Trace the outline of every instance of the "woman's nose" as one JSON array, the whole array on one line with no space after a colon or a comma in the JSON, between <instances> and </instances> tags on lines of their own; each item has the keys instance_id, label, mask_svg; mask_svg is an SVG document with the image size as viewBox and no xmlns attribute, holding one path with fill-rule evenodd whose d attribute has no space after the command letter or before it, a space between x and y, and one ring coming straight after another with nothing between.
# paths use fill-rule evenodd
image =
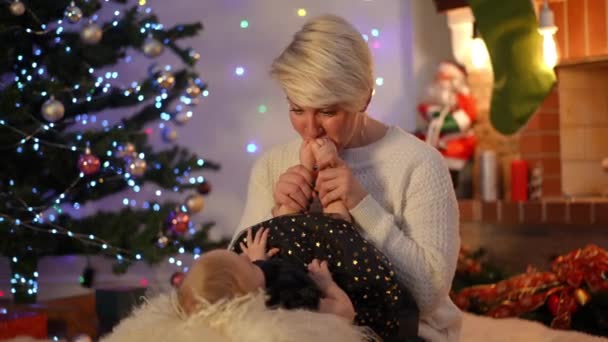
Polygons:
<instances>
[{"instance_id":1,"label":"woman's nose","mask_svg":"<svg viewBox=\"0 0 608 342\"><path fill-rule=\"evenodd\" d=\"M321 136L323 131L322 127L318 120L317 116L313 113L307 115L306 122L306 137L312 139L317 138Z\"/></svg>"}]
</instances>

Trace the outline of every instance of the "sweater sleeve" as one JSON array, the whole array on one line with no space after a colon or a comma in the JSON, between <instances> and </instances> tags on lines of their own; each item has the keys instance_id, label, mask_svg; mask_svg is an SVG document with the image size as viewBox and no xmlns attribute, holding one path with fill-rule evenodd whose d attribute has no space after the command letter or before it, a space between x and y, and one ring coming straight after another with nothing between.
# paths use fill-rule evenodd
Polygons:
<instances>
[{"instance_id":1,"label":"sweater sleeve","mask_svg":"<svg viewBox=\"0 0 608 342\"><path fill-rule=\"evenodd\" d=\"M273 185L269 173L268 156L264 155L254 162L250 176L246 201L244 211L239 224L234 233L229 247L231 249L240 232L244 229L272 218L272 209L274 205L274 201L272 192L274 184Z\"/></svg>"},{"instance_id":2,"label":"sweater sleeve","mask_svg":"<svg viewBox=\"0 0 608 342\"><path fill-rule=\"evenodd\" d=\"M440 155L432 154L412 171L409 180L406 177L403 192L404 210L399 220L385 209L369 193L351 212L356 222L366 233L369 240L377 246L391 261L398 276L410 290L415 298L422 316L435 310L442 298L448 295L454 275L460 243L458 228L459 217L457 204L449 173ZM402 222L399 226L396 222Z\"/></svg>"}]
</instances>

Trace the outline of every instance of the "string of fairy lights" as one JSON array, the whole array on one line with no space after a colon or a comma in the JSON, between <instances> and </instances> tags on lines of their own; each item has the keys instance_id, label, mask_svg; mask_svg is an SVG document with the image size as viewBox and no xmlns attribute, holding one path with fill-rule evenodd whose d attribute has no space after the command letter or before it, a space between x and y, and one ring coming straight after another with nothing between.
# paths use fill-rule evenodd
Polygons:
<instances>
[{"instance_id":1,"label":"string of fairy lights","mask_svg":"<svg viewBox=\"0 0 608 342\"><path fill-rule=\"evenodd\" d=\"M124 97L136 96L138 103L153 99L155 108L160 109L167 107L168 93L176 83L169 64L162 68L153 63L148 71L157 86L158 95L151 97L145 95L140 84L134 81L127 88L112 83L121 78L118 71L107 71L101 75L94 77L98 71L88 65L88 72L95 80L89 84L80 84L54 91L52 96L45 90L33 93L47 99L40 110L46 122L41 122L33 114L28 117L41 125L29 133L12 125L4 119L0 119L0 124L20 136L18 140L6 146L0 146L0 150L15 149L17 153L22 153L28 148L43 156L43 147L63 149L81 154L79 161L80 174L66 189L47 202L52 205L40 206L29 206L24 200L18 199L30 219L26 220L0 212L0 222L11 222L11 231L17 229L27 229L35 232L66 236L114 255L119 262L126 260L134 262L142 259L142 255L136 251L129 251L119 248L92 234L81 234L60 226L54 222L63 211L62 206L67 204L71 191L80 187L92 188L111 181L124 181L136 194L142 190L137 178L142 176L148 167L144 153L138 153L132 143L112 142L112 149L105 152L107 157L118 156L124 159L125 167L114 166L108 161L102 162L88 150L89 142L83 140L83 134L76 134L73 142L67 145L39 138L40 133L54 133L56 122L63 119L65 107L54 95L65 92L71 95L71 103L75 105L96 101L96 96L104 96L113 89L124 88L121 92ZM64 17L51 24L41 23L36 14L20 1L9 1L9 10L14 16L29 15L38 23L39 28L10 27L11 30L24 29L26 33L37 35L54 35L54 43L62 47L68 55L73 49L62 38L69 25L80 23L84 13L73 2L65 9ZM188 107L198 104L200 96L207 97L209 93L200 78L189 79L185 93L180 98L174 112L161 111L159 128L165 141L172 142L177 139L177 132L167 121L184 124L194 115ZM28 60L23 55L17 55L13 82L22 93L36 80L47 80L52 84L56 81L41 62ZM115 10L110 25L104 30L97 23L99 17L96 13L80 31L80 39L85 44L95 44L101 41L104 32L120 24L121 10ZM142 50L146 56L153 58L161 55L168 40L161 42L153 38L153 31L165 29L162 24L147 22L140 29L140 33L146 37ZM185 213L192 213L202 209L202 198L191 196L176 214L179 224L192 234L196 232ZM37 290L37 271L30 274L13 273L11 293L15 293L15 286L21 284L28 287L27 294L35 294ZM204 184L206 178L190 176L190 169L181 170L175 167L174 172L177 182L192 184ZM69 119L64 119L62 125L78 123L84 126L98 124L97 116L84 113ZM101 129L106 132L123 128L121 124L112 125L106 120L101 120ZM160 210L160 204L144 201L141 208L156 211ZM140 0L138 12L151 13L153 9L145 7L146 1ZM125 206L137 206L137 200L125 197L122 202ZM190 48L187 55L196 62L201 56ZM2 195L11 194L11 188L17 186L13 180L8 180L8 187ZM166 236L161 236L157 242L160 248L168 243ZM35 47L33 57L43 56L44 51L39 47ZM168 262L182 267L182 260L171 257ZM104 178L91 179L100 169L104 171ZM128 54L122 61L130 64L134 58ZM72 209L80 210L80 203L71 203ZM19 263L19 257L8 257L12 263ZM194 248L194 259L201 253L200 248ZM205 159L198 159L197 166L205 165ZM162 196L162 190L155 190L156 197ZM182 246L177 251L183 255L186 251ZM15 102L15 108L21 108L23 103ZM173 191L180 192L180 186L174 186ZM144 133L151 134L153 129L147 128ZM39 191L35 188L31 188L34 195ZM40 228L43 224L53 229ZM160 168L158 163L151 167Z\"/></svg>"},{"instance_id":2,"label":"string of fairy lights","mask_svg":"<svg viewBox=\"0 0 608 342\"><path fill-rule=\"evenodd\" d=\"M94 114L82 113L72 118L63 118L65 111L64 105L54 97L61 93L69 94L73 105L90 103L118 88L125 98L134 97L140 103L152 100L156 109L167 108L168 94L175 84L175 78L170 65L162 67L153 62L148 70L148 76L153 78L158 91L156 95L145 95L140 82L134 81L125 86L118 83L122 78L118 71L99 71L91 66L86 66L93 81L53 90L52 94L45 90L37 91L33 88L34 93L46 99L41 109L41 114L47 122L42 122L30 114L31 118L39 123L39 127L30 132L21 130L0 118L0 124L22 137L8 146L0 146L0 150L15 149L19 154L29 148L42 155L44 147L64 149L80 154L79 165L81 172L66 189L54 197L50 206L29 206L24 200L22 204L23 210L27 211L32 219L24 220L0 213L0 222L10 221L14 229L27 229L38 232L70 237L112 255L119 261L137 262L143 258L140 252L121 249L92 234L81 234L59 226L55 222L64 205L70 205L73 210L81 210L80 203L68 203L70 193L79 187L93 188L111 181L124 181L135 194L141 192L141 185L138 179L151 167L160 168L161 164L147 165L145 153L136 152L133 144L113 141L112 148L106 151L106 157L121 157L125 163L124 167L112 165L109 161L101 162L99 158L91 153L82 134L75 134L75 141L68 144L57 143L38 137L43 133L54 133L57 122L61 120L62 124L79 124L83 126L97 126L105 132L124 128L120 123L113 125L106 119L100 119ZM37 28L12 27L8 29L24 29L26 33L37 35L53 35L55 44L63 49L67 55L74 49L61 37L70 30L70 25L82 24L83 13L73 1L65 10L64 17L48 24L41 23L35 13L19 0L5 0L9 5L9 9L13 15L29 15L39 24ZM186 124L193 116L191 108L199 103L201 97L210 96L201 78L191 78L174 111L161 110L158 128L165 142L174 142L178 137L174 126ZM49 74L46 66L39 61L26 60L24 56L18 55L13 80L19 90L24 91L36 80L45 79L53 84L56 80ZM124 11L116 10L111 13L110 24L104 29L98 24L100 17L96 14L81 26L80 39L85 44L95 44L100 42L105 32L113 27L120 25ZM141 49L144 55L151 58L158 57L169 43L168 39L161 41L154 38L154 32L164 30L164 26L159 23L147 22L138 30L146 39ZM188 216L180 218L180 214L196 212L196 207L203 204L190 198L175 213L174 219L192 235L196 232ZM36 294L38 273L29 275L15 274L11 280L11 284L29 284L28 293ZM190 176L190 169L180 170L175 167L174 172L177 180L183 184L205 184L204 176ZM380 31L375 28L362 36L374 50L380 48ZM145 0L138 0L138 13L151 14L152 10ZM158 203L143 201L140 208L156 211L161 210ZM123 206L137 207L137 200L124 197L122 201ZM181 268L184 264L183 259L171 257L167 262ZM246 75L246 66L238 65L234 71L238 77ZM248 153L256 153L259 148L253 141L245 147ZM194 61L198 61L201 55L192 49L188 49L188 56ZM159 236L157 243L161 248L168 243L167 236ZM244 19L240 21L240 29L247 30L251 23ZM306 8L297 8L297 16L304 17L308 15ZM34 47L33 56L38 57L45 53L40 47ZM127 64L133 63L133 56L127 54L121 61ZM262 103L256 110L261 113L267 113L268 107ZM99 170L104 171L105 177L90 179ZM376 86L381 86L385 83L383 77L376 77ZM194 248L193 258L199 258L201 248ZM163 190L159 189L153 192L158 197L163 196ZM205 159L198 159L197 166L205 165ZM10 179L8 192L16 184ZM50 225L52 229L39 228L42 224ZM148 127L144 132L149 135L154 131ZM178 253L183 254L187 251L179 246ZM181 187L175 186L172 190L179 193ZM19 262L18 257L11 257L11 262ZM16 102L15 107L20 108L23 104Z\"/></svg>"}]
</instances>

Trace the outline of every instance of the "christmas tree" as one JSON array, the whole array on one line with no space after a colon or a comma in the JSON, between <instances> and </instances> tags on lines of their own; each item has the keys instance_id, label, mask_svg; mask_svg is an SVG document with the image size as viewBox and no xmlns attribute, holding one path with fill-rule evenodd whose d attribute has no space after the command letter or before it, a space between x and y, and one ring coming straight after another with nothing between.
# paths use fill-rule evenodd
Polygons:
<instances>
[{"instance_id":1,"label":"christmas tree","mask_svg":"<svg viewBox=\"0 0 608 342\"><path fill-rule=\"evenodd\" d=\"M192 49L179 46L180 39L196 36L203 29L200 23L164 27L143 0L130 4L125 0L85 0L73 2L65 0L12 0L0 6L0 147L2 155L0 166L0 253L10 259L12 275L11 287L15 301L34 302L37 289L37 262L41 256L71 254L102 254L116 259L115 272L125 272L129 265L140 260L155 264L172 254L188 252L196 254L223 243L210 241L208 234L214 223L193 224L189 216L202 210L210 185L197 171L204 169L217 170L219 165L198 157L186 149L173 144L176 138L175 124L183 124L191 117L193 108L206 94L206 86L193 68L200 56ZM146 183L159 187L155 198L162 199L162 189L184 193L184 203L135 202L126 197L108 212L101 212L82 218L78 210L87 203L118 193L140 192ZM140 54L149 65L148 72L135 79L124 79L118 71ZM159 151L154 150L147 139L157 129L171 148ZM158 63L165 49L177 55L181 66L173 70L170 65L160 67ZM121 109L123 118L112 121L104 117L108 111Z\"/></svg>"}]
</instances>

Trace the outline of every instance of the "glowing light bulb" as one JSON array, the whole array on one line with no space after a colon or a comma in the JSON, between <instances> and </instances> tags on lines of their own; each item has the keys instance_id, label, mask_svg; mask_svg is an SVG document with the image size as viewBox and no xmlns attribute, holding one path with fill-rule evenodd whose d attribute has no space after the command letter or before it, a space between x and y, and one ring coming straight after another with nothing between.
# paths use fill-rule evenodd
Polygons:
<instances>
[{"instance_id":1,"label":"glowing light bulb","mask_svg":"<svg viewBox=\"0 0 608 342\"><path fill-rule=\"evenodd\" d=\"M558 28L555 27L551 28L538 29L543 37L543 59L546 66L552 69L557 65L558 59L557 45L555 41L555 37L554 35Z\"/></svg>"},{"instance_id":2,"label":"glowing light bulb","mask_svg":"<svg viewBox=\"0 0 608 342\"><path fill-rule=\"evenodd\" d=\"M489 58L489 54L486 47L485 43L481 37L477 37L472 40L471 45L471 62L474 68L479 69L485 68L488 64Z\"/></svg>"},{"instance_id":3,"label":"glowing light bulb","mask_svg":"<svg viewBox=\"0 0 608 342\"><path fill-rule=\"evenodd\" d=\"M557 28L554 23L554 14L549 5L547 0L545 0L542 8L539 14L539 26L538 30L543 38L543 58L546 66L552 69L558 63L558 58L557 47L554 36L558 29Z\"/></svg>"},{"instance_id":4,"label":"glowing light bulb","mask_svg":"<svg viewBox=\"0 0 608 342\"><path fill-rule=\"evenodd\" d=\"M297 12L298 16L303 17L304 17L308 14L307 13L306 9L302 8L299 8Z\"/></svg>"}]
</instances>

